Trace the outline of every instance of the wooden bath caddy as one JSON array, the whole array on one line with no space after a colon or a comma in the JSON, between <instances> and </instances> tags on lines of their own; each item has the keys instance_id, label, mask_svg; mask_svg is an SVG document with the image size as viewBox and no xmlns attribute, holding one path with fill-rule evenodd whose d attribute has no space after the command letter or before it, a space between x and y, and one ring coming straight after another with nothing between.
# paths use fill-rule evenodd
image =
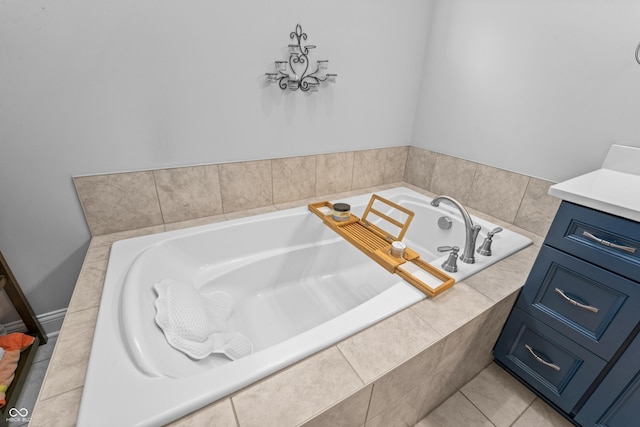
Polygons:
<instances>
[{"instance_id":1,"label":"wooden bath caddy","mask_svg":"<svg viewBox=\"0 0 640 427\"><path fill-rule=\"evenodd\" d=\"M399 205L374 194L365 210L361 219L351 213L348 220L338 221L334 220L332 215L333 205L327 201L308 204L308 209L321 218L325 224L391 273L397 274L425 294L432 298L453 286L456 280L423 260L417 252L407 247L402 258L391 255L391 244L395 241L401 241L405 234L415 213ZM377 201L403 213L407 217L403 222L383 213L372 205ZM372 214L398 228L400 231L396 236L366 220ZM415 275L430 278L429 282L439 283L434 286L423 281ZM413 264L413 268L405 268L409 265L402 266L408 262Z\"/></svg>"}]
</instances>

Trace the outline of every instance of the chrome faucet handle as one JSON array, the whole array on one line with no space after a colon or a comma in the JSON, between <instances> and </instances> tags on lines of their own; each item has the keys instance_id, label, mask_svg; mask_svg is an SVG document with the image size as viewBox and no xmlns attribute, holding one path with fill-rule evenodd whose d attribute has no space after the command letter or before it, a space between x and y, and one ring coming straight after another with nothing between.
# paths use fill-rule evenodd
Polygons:
<instances>
[{"instance_id":1,"label":"chrome faucet handle","mask_svg":"<svg viewBox=\"0 0 640 427\"><path fill-rule=\"evenodd\" d=\"M502 227L498 227L488 233L481 246L477 248L477 253L484 256L490 256L492 255L491 246L493 236L498 233L504 230L503 229Z\"/></svg>"},{"instance_id":2,"label":"chrome faucet handle","mask_svg":"<svg viewBox=\"0 0 640 427\"><path fill-rule=\"evenodd\" d=\"M460 248L457 246L441 246L436 249L440 252L446 252L450 251L448 259L442 264L442 268L447 272L458 272L457 264L458 254Z\"/></svg>"},{"instance_id":3,"label":"chrome faucet handle","mask_svg":"<svg viewBox=\"0 0 640 427\"><path fill-rule=\"evenodd\" d=\"M496 234L504 230L503 229L502 227L497 227L486 235L488 236L486 237L491 238Z\"/></svg>"}]
</instances>

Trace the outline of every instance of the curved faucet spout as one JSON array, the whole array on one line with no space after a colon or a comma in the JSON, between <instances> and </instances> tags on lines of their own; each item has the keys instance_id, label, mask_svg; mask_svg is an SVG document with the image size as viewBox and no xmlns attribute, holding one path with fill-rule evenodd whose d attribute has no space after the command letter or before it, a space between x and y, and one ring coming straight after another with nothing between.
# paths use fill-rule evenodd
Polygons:
<instances>
[{"instance_id":1,"label":"curved faucet spout","mask_svg":"<svg viewBox=\"0 0 640 427\"><path fill-rule=\"evenodd\" d=\"M466 238L465 243L465 247L463 253L460 257L460 261L471 264L475 263L474 249L475 249L476 242L481 226L474 224L467 210L456 200L451 197L444 195L442 195L435 198L431 201L431 205L437 208L442 200L448 202L457 208L460 212L463 218L465 225L465 234Z\"/></svg>"}]
</instances>

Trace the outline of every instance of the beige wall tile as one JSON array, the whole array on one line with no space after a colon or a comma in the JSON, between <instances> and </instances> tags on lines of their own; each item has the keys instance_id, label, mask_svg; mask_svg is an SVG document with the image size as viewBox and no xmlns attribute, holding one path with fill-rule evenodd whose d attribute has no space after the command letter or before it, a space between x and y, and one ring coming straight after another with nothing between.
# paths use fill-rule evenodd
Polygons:
<instances>
[{"instance_id":1,"label":"beige wall tile","mask_svg":"<svg viewBox=\"0 0 640 427\"><path fill-rule=\"evenodd\" d=\"M282 203L276 204L274 205L277 210L283 210L300 207L307 207L308 204L318 202L322 200L314 195L313 197Z\"/></svg>"},{"instance_id":2,"label":"beige wall tile","mask_svg":"<svg viewBox=\"0 0 640 427\"><path fill-rule=\"evenodd\" d=\"M419 387L422 393L423 386L425 382L431 381L432 374L435 370L445 348L446 340L440 339L402 365L391 371L375 381L369 409L368 417L371 418L389 410L389 407L394 405L398 401L405 397L411 391ZM424 394L416 397L423 401ZM420 407L422 403L421 401L415 406Z\"/></svg>"},{"instance_id":3,"label":"beige wall tile","mask_svg":"<svg viewBox=\"0 0 640 427\"><path fill-rule=\"evenodd\" d=\"M165 231L171 231L181 229L210 224L223 221L227 219L224 214L210 216L188 220L165 224Z\"/></svg>"},{"instance_id":4,"label":"beige wall tile","mask_svg":"<svg viewBox=\"0 0 640 427\"><path fill-rule=\"evenodd\" d=\"M493 328L490 322L494 320L493 312L493 308L484 312L460 329L453 336L449 335L454 339L448 341L439 367L447 366L445 369L455 369L455 376L450 378L459 388L473 378L488 365L492 362L491 350L499 333L497 329ZM490 342L493 338L494 342Z\"/></svg>"},{"instance_id":5,"label":"beige wall tile","mask_svg":"<svg viewBox=\"0 0 640 427\"><path fill-rule=\"evenodd\" d=\"M206 165L190 167L165 169L153 171L156 183L163 218L165 223L181 221L210 216L218 215L223 213L219 179L217 165Z\"/></svg>"},{"instance_id":6,"label":"beige wall tile","mask_svg":"<svg viewBox=\"0 0 640 427\"><path fill-rule=\"evenodd\" d=\"M540 245L544 242L544 237L523 228L515 225L509 222L495 217L473 208L467 206L467 210L472 216L476 216L479 218L484 219L497 225L510 230L514 232L522 235L526 237L532 241L534 245Z\"/></svg>"},{"instance_id":7,"label":"beige wall tile","mask_svg":"<svg viewBox=\"0 0 640 427\"><path fill-rule=\"evenodd\" d=\"M412 357L439 339L440 335L408 308L339 343L338 347L349 361L363 381L368 382L377 378L386 372ZM404 331L400 335L398 331Z\"/></svg>"},{"instance_id":8,"label":"beige wall tile","mask_svg":"<svg viewBox=\"0 0 640 427\"><path fill-rule=\"evenodd\" d=\"M410 189L426 196L430 198L433 198L437 195L432 192L428 190L423 189L405 181L401 183L402 186Z\"/></svg>"},{"instance_id":9,"label":"beige wall tile","mask_svg":"<svg viewBox=\"0 0 640 427\"><path fill-rule=\"evenodd\" d=\"M269 213L275 212L278 210L272 205L262 207L233 212L225 214L225 219L230 220L241 218Z\"/></svg>"},{"instance_id":10,"label":"beige wall tile","mask_svg":"<svg viewBox=\"0 0 640 427\"><path fill-rule=\"evenodd\" d=\"M433 152L415 147L411 146L408 149L404 180L411 184L426 190L431 190L432 180L437 154Z\"/></svg>"},{"instance_id":11,"label":"beige wall tile","mask_svg":"<svg viewBox=\"0 0 640 427\"><path fill-rule=\"evenodd\" d=\"M339 153L325 154L316 156L317 162L316 189L316 196L319 196L351 190L354 164L354 152L346 152L344 153Z\"/></svg>"},{"instance_id":12,"label":"beige wall tile","mask_svg":"<svg viewBox=\"0 0 640 427\"><path fill-rule=\"evenodd\" d=\"M286 426L294 426L307 420L312 416L326 409L345 397L359 390L363 384L344 357L336 347L331 347L277 374L248 387L231 398L241 427Z\"/></svg>"},{"instance_id":13,"label":"beige wall tile","mask_svg":"<svg viewBox=\"0 0 640 427\"><path fill-rule=\"evenodd\" d=\"M436 158L431 185L431 191L439 195L447 195L454 198L464 205L466 205L469 198L469 194L478 166L476 163L442 154L438 154Z\"/></svg>"},{"instance_id":14,"label":"beige wall tile","mask_svg":"<svg viewBox=\"0 0 640 427\"><path fill-rule=\"evenodd\" d=\"M354 154L354 162L352 188L357 189L380 185L384 183L384 179L386 163L386 153L384 149L374 149L370 150L356 151Z\"/></svg>"},{"instance_id":15,"label":"beige wall tile","mask_svg":"<svg viewBox=\"0 0 640 427\"><path fill-rule=\"evenodd\" d=\"M452 367L438 371L429 371L428 375L421 387L422 402L419 414L417 419L422 419L458 390L461 378L456 367Z\"/></svg>"},{"instance_id":16,"label":"beige wall tile","mask_svg":"<svg viewBox=\"0 0 640 427\"><path fill-rule=\"evenodd\" d=\"M474 352L476 344L476 340L480 341L482 336L482 329L491 314L487 311L460 327L454 332L450 334L446 337L445 347L436 369L438 371L445 369L455 369L461 382L458 385L465 383L469 378L465 378L463 370L465 362L469 359Z\"/></svg>"},{"instance_id":17,"label":"beige wall tile","mask_svg":"<svg viewBox=\"0 0 640 427\"><path fill-rule=\"evenodd\" d=\"M153 175L151 171L91 176L75 177L74 182L90 229L93 235L99 235L157 225L161 225L163 223Z\"/></svg>"},{"instance_id":18,"label":"beige wall tile","mask_svg":"<svg viewBox=\"0 0 640 427\"><path fill-rule=\"evenodd\" d=\"M53 356L50 362L45 380L38 399L47 399L83 386L85 378L94 330L97 318L98 308L96 307L66 314L63 326L57 341Z\"/></svg>"},{"instance_id":19,"label":"beige wall tile","mask_svg":"<svg viewBox=\"0 0 640 427\"><path fill-rule=\"evenodd\" d=\"M476 343L475 352L468 365L468 369L471 374L469 378L471 378L484 369L494 361L493 354L493 349L503 329L500 328L494 329L482 334L484 338Z\"/></svg>"},{"instance_id":20,"label":"beige wall tile","mask_svg":"<svg viewBox=\"0 0 640 427\"><path fill-rule=\"evenodd\" d=\"M479 165L473 183L467 204L471 207L479 210L509 222L513 223L521 203L530 177L484 165Z\"/></svg>"},{"instance_id":21,"label":"beige wall tile","mask_svg":"<svg viewBox=\"0 0 640 427\"><path fill-rule=\"evenodd\" d=\"M219 165L220 181L224 213L226 213L266 206L273 204L271 160L264 160L260 161L256 161L233 163Z\"/></svg>"},{"instance_id":22,"label":"beige wall tile","mask_svg":"<svg viewBox=\"0 0 640 427\"><path fill-rule=\"evenodd\" d=\"M517 264L520 268L522 270L528 274L532 267L538 255L540 249L544 241L542 238L539 242L535 242L527 247L511 255L503 260L511 264Z\"/></svg>"},{"instance_id":23,"label":"beige wall tile","mask_svg":"<svg viewBox=\"0 0 640 427\"><path fill-rule=\"evenodd\" d=\"M561 200L548 194L549 187L554 183L530 177L529 182L519 209L514 222L516 225L533 232L541 236L546 236L549 228L561 203Z\"/></svg>"},{"instance_id":24,"label":"beige wall tile","mask_svg":"<svg viewBox=\"0 0 640 427\"><path fill-rule=\"evenodd\" d=\"M165 230L164 224L136 229L95 236L91 239L91 247L93 248L101 246L111 246L115 242L119 240L142 236L147 235L164 232Z\"/></svg>"},{"instance_id":25,"label":"beige wall tile","mask_svg":"<svg viewBox=\"0 0 640 427\"><path fill-rule=\"evenodd\" d=\"M487 318L484 329L485 338L490 342L493 337L497 338L496 333L499 335L516 301L519 294L519 290L516 290L510 295L495 304Z\"/></svg>"},{"instance_id":26,"label":"beige wall tile","mask_svg":"<svg viewBox=\"0 0 640 427\"><path fill-rule=\"evenodd\" d=\"M89 248L85 257L84 264L100 261L107 260L109 259L110 255L111 244L106 245L94 244L93 238L90 244Z\"/></svg>"},{"instance_id":27,"label":"beige wall tile","mask_svg":"<svg viewBox=\"0 0 640 427\"><path fill-rule=\"evenodd\" d=\"M301 427L360 427L364 425L372 389L373 385L369 385L331 408L315 417L310 421L303 424Z\"/></svg>"},{"instance_id":28,"label":"beige wall tile","mask_svg":"<svg viewBox=\"0 0 640 427\"><path fill-rule=\"evenodd\" d=\"M465 283L461 282L456 284L451 288L436 298L430 299L424 299L410 308L428 324L439 333L444 336L452 332L478 315L492 306L494 302Z\"/></svg>"},{"instance_id":29,"label":"beige wall tile","mask_svg":"<svg viewBox=\"0 0 640 427\"><path fill-rule=\"evenodd\" d=\"M516 291L524 285L532 266L539 248L536 246L531 246L493 265L466 279L465 282L470 286L489 298L494 301L499 301Z\"/></svg>"},{"instance_id":30,"label":"beige wall tile","mask_svg":"<svg viewBox=\"0 0 640 427\"><path fill-rule=\"evenodd\" d=\"M70 313L88 308L97 307L100 305L103 285L107 267L108 259L98 261L89 263L84 263L78 278L76 284L71 301L67 309L67 313Z\"/></svg>"},{"instance_id":31,"label":"beige wall tile","mask_svg":"<svg viewBox=\"0 0 640 427\"><path fill-rule=\"evenodd\" d=\"M405 172L406 163L409 150L409 146L403 146L401 147L394 147L383 149L385 152L385 169L383 182L386 184L399 182L403 180Z\"/></svg>"},{"instance_id":32,"label":"beige wall tile","mask_svg":"<svg viewBox=\"0 0 640 427\"><path fill-rule=\"evenodd\" d=\"M421 401L418 389L414 389L398 400L389 405L385 411L374 416L368 415L367 418L366 427L401 427L414 426L417 420L419 412L419 408Z\"/></svg>"},{"instance_id":33,"label":"beige wall tile","mask_svg":"<svg viewBox=\"0 0 640 427\"><path fill-rule=\"evenodd\" d=\"M305 157L282 158L272 160L273 176L273 203L280 203L309 198L315 196L316 181L316 156L303 156Z\"/></svg>"},{"instance_id":34,"label":"beige wall tile","mask_svg":"<svg viewBox=\"0 0 640 427\"><path fill-rule=\"evenodd\" d=\"M41 398L37 403L31 416L31 419L28 425L31 427L67 427L76 425L76 421L79 411L81 396L83 388L80 387L68 392L62 393L52 398L45 400Z\"/></svg>"},{"instance_id":35,"label":"beige wall tile","mask_svg":"<svg viewBox=\"0 0 640 427\"><path fill-rule=\"evenodd\" d=\"M201 427L205 426L210 427L237 427L237 425L230 399L227 398L217 401L198 410L187 416L166 425L166 427Z\"/></svg>"}]
</instances>

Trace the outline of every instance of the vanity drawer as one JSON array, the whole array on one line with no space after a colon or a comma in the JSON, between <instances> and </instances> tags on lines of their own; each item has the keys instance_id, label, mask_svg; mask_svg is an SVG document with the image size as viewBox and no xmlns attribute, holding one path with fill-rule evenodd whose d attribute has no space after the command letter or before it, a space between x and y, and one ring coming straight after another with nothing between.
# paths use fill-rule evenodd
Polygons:
<instances>
[{"instance_id":1,"label":"vanity drawer","mask_svg":"<svg viewBox=\"0 0 640 427\"><path fill-rule=\"evenodd\" d=\"M633 280L640 282L640 223L563 201L550 228L545 243L598 265L604 267Z\"/></svg>"},{"instance_id":2,"label":"vanity drawer","mask_svg":"<svg viewBox=\"0 0 640 427\"><path fill-rule=\"evenodd\" d=\"M569 413L605 366L606 362L541 322L515 307L510 318L494 350L494 355L497 360L554 403L560 408Z\"/></svg>"},{"instance_id":3,"label":"vanity drawer","mask_svg":"<svg viewBox=\"0 0 640 427\"><path fill-rule=\"evenodd\" d=\"M613 367L607 374L580 411L576 414L575 418L581 425L586 426L627 427L640 425L638 411L640 404L640 357L640 336L637 336Z\"/></svg>"},{"instance_id":4,"label":"vanity drawer","mask_svg":"<svg viewBox=\"0 0 640 427\"><path fill-rule=\"evenodd\" d=\"M569 338L605 360L609 360L640 321L640 284L552 248L544 245L540 251L517 303L518 307L539 319Z\"/></svg>"}]
</instances>

